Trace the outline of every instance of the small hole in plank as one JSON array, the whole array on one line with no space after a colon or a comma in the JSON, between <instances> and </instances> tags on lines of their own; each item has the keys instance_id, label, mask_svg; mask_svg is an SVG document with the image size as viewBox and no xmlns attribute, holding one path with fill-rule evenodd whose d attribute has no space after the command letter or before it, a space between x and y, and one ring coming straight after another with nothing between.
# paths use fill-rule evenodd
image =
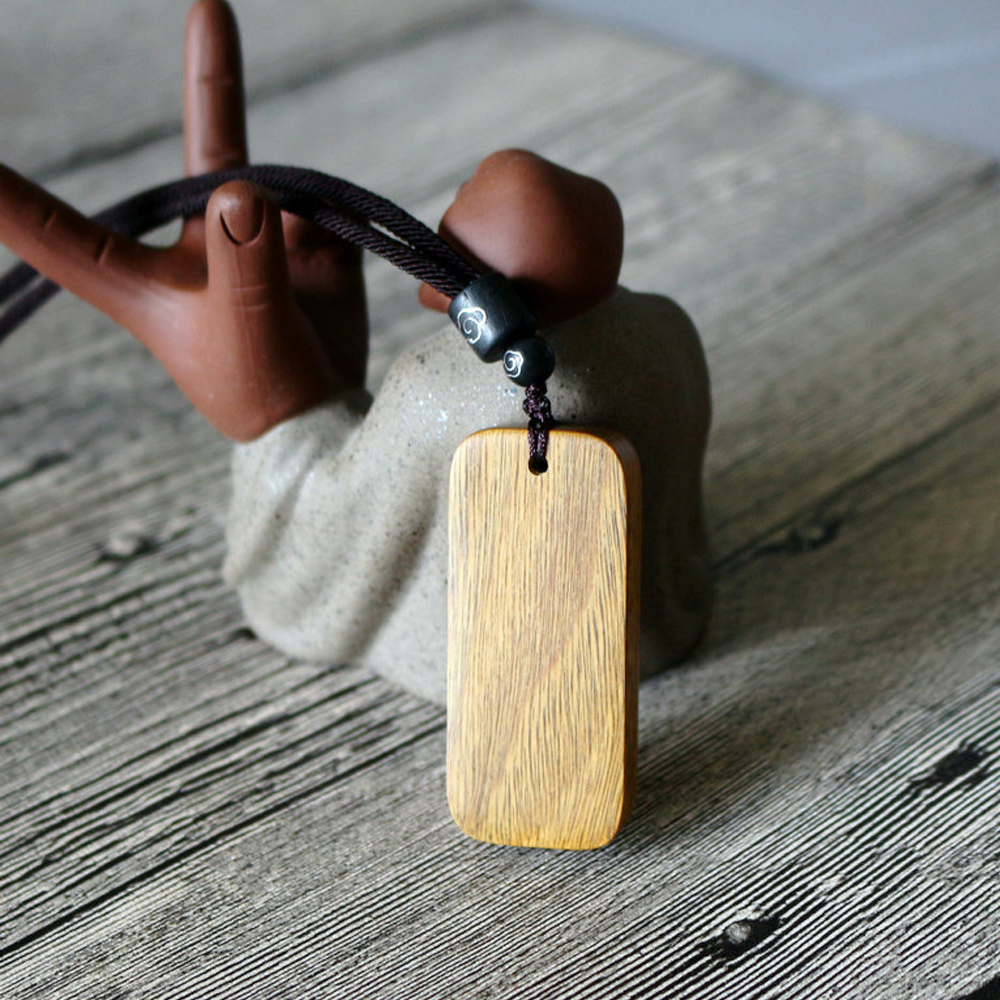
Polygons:
<instances>
[{"instance_id":1,"label":"small hole in plank","mask_svg":"<svg viewBox=\"0 0 1000 1000\"><path fill-rule=\"evenodd\" d=\"M545 473L548 469L548 464L546 459L541 457L533 456L529 458L528 467L530 472L534 475L539 475Z\"/></svg>"}]
</instances>

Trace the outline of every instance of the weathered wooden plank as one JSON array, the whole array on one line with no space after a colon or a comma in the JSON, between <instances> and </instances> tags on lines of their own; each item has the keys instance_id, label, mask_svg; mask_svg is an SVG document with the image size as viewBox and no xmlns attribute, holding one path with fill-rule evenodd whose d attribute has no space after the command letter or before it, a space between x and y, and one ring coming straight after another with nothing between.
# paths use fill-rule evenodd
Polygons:
<instances>
[{"instance_id":1,"label":"weathered wooden plank","mask_svg":"<svg viewBox=\"0 0 1000 1000\"><path fill-rule=\"evenodd\" d=\"M6 420L8 442L30 442L30 453L11 460L14 471L32 468L40 457L60 455L59 447L86 456L89 463L111 462L114 468L127 469L130 463L143 462L147 453L143 448L122 452L122 441L139 436L148 440L177 429L207 458L210 446L221 476L224 447L212 444L195 420L184 417L187 406L172 393L160 371L145 361L141 351L88 319L89 315L67 303L48 314L46 328L32 332L51 337L49 344L20 340L6 349L18 378L28 377L15 388L15 394L33 386L28 403L15 398ZM40 509L31 494L21 494L27 501L16 510L22 543L38 548L37 515L62 526L76 499L67 495L59 506ZM591 40L586 41L576 62L571 60L566 74L579 76L590 62ZM494 28L476 34L481 51L475 54L478 59L499 40ZM149 166L152 159L163 160L162 148L132 159L136 171ZM99 346L96 356L88 355L83 347L89 332ZM82 345L75 356L62 348L63 341ZM64 482L74 482L75 468L63 469ZM426 58L440 59L440 53L431 44ZM93 172L78 179L82 186L95 180ZM35 364L23 364L26 355L39 358ZM359 70L359 90L364 89L365 74ZM54 376L61 391L58 395L52 392ZM64 417L59 408L69 402ZM177 448L178 464L184 451ZM84 441L92 443L88 449L81 448ZM80 322L81 331L69 329ZM835 282L836 269L827 281ZM76 362L67 372L67 362ZM111 183L106 175L101 183ZM376 307L379 288L376 281Z\"/></svg>"},{"instance_id":2,"label":"weathered wooden plank","mask_svg":"<svg viewBox=\"0 0 1000 1000\"><path fill-rule=\"evenodd\" d=\"M730 341L715 344L710 356L716 424L708 466L714 543L720 554L731 553L808 503L929 437L977 406L1000 396L1000 349L995 320L1000 303L995 277L1000 267L1000 182L993 171L969 186L965 197L953 206L952 218L924 226L919 217L889 242L883 232L854 242L824 265L801 275L761 309L729 317Z\"/></svg>"},{"instance_id":3,"label":"weathered wooden plank","mask_svg":"<svg viewBox=\"0 0 1000 1000\"><path fill-rule=\"evenodd\" d=\"M98 3L62 0L58 9L13 2L0 4L4 30L0 43L0 90L5 96L0 128L4 160L20 169L51 175L71 163L106 158L108 154L179 130L181 101L180 66L186 4L168 0L129 4L114 0ZM235 5L240 22L250 99L293 89L383 51L392 51L462 20L472 21L506 11L504 0L424 0L419 4L396 0L375 5L354 0L338 1L334 17L324 4L297 4L293 11L262 0L241 0Z\"/></svg>"},{"instance_id":4,"label":"weathered wooden plank","mask_svg":"<svg viewBox=\"0 0 1000 1000\"><path fill-rule=\"evenodd\" d=\"M711 657L643 687L640 797L636 817L610 849L587 855L498 849L466 841L449 824L443 797L443 734L437 731L230 834L194 843L181 864L148 866L118 898L79 915L68 933L51 934L43 949L26 949L0 973L0 983L19 996L96 996L110 980L137 996L290 996L323 991L362 997L526 997L905 996L917 991L956 997L993 975L998 916L996 775L988 768L1000 737L996 560L1000 550L995 514L1000 459L991 444L1000 428L1000 408L991 407L970 418L961 429L843 494L844 527L829 545L802 553L776 535L723 575ZM189 780L223 788L218 761L206 755ZM295 779L278 771L272 781L286 789ZM250 749L268 738L250 733Z\"/></svg>"},{"instance_id":5,"label":"weathered wooden plank","mask_svg":"<svg viewBox=\"0 0 1000 1000\"><path fill-rule=\"evenodd\" d=\"M6 555L6 564L16 569L16 559L29 571L38 566L39 552L62 562L70 587L80 548L50 549L57 538L84 538L88 557L123 523L156 517L143 505L164 494L160 482L167 482L186 466L191 451L197 452L215 488L192 486L195 495L210 506L213 517L220 516L226 448L207 432L167 384L165 377L145 358L142 351L91 318L87 312L66 302L46 314L46 324L29 332L41 342L28 340L28 331L6 349L17 377L28 376L14 388L14 412L6 414L6 441L19 449L8 461L14 475L34 467L38 460L72 454L74 459L43 469L32 482L47 495L45 504L38 504L35 490L7 491L8 524L17 526ZM739 408L730 402L755 384L743 379L745 357L737 352L730 362L731 380L717 380L717 441L728 432L737 445L749 439ZM109 518L98 530L87 521L74 523L74 516L111 502L106 487L128 481L130 466L141 470L157 451L170 460L158 470L155 488L136 487L136 497L108 510ZM835 286L840 266L837 261L817 279L809 276L800 298L806 298L817 283ZM579 76L590 62L592 41L585 37L577 61L570 60L565 74ZM482 52L497 44L497 26L472 33ZM25 577L16 571L8 576L9 600L16 600ZM135 170L148 167L152 159L163 159L162 148L132 159ZM60 609L30 624L36 631L59 622ZM177 434L185 445L167 449L153 442ZM93 494L85 484L94 481L92 471L81 481L81 472L94 466L101 471ZM892 257L892 242L876 242L877 253ZM771 513L777 521L796 508L794 504ZM901 289L912 279L908 271L894 282ZM97 344L94 355L85 352L88 335ZM728 456L737 447L726 444L715 453ZM830 467L827 478L832 482L844 470ZM358 70L357 90L364 90L365 72ZM63 343L80 344L79 353L65 351ZM974 263L978 250L958 253ZM831 415L825 424L834 434L838 425ZM82 175L81 185L94 181L95 173ZM441 58L433 43L426 58ZM990 274L991 258L987 257L981 274ZM862 268L872 252L858 254ZM891 454L893 439L885 441L885 453ZM807 399L812 386L808 382L802 398ZM903 226L899 240L906 240L908 231ZM773 378L779 380L781 368L776 366ZM34 586L48 587L34 576ZM767 334L767 322L759 326Z\"/></svg>"},{"instance_id":6,"label":"weathered wooden plank","mask_svg":"<svg viewBox=\"0 0 1000 1000\"><path fill-rule=\"evenodd\" d=\"M260 103L251 114L251 141L256 159L294 160L357 178L433 218L479 157L503 144L527 144L606 178L621 195L630 226L628 277L633 284L675 293L700 317L716 314L733 295L763 290L878 217L891 214L983 164L980 158L872 125L693 57L528 14L453 33L367 63L291 95ZM175 176L181 159L175 144L152 145L143 153L67 177L57 187L76 203L96 207L134 186Z\"/></svg>"},{"instance_id":7,"label":"weathered wooden plank","mask_svg":"<svg viewBox=\"0 0 1000 1000\"><path fill-rule=\"evenodd\" d=\"M265 156L298 160L366 179L432 219L477 154L501 142L531 143L586 169L600 170L620 190L628 216L666 227L655 242L640 231L630 245L629 268L638 275L636 285L676 292L702 324L714 363L716 350L740 349L738 304L751 297L761 330L770 323L769 304L811 294L816 280L835 285L842 266L835 258L814 272L807 262L829 254L850 237L860 246L853 267L892 250L892 240L858 236L878 232L889 218L899 243L913 235L912 211L937 192L958 190L938 218L977 183L952 181L980 161L874 129L868 124L745 80L743 75L635 43L526 15L466 30L460 37L429 41L399 56L374 61L294 96L262 104L251 117ZM6 439L14 448L30 440L31 450L8 459L15 472L31 467L41 454L78 453L84 441L113 453L130 438L154 439L170 421L185 420L186 406L143 352L82 310L51 306L43 322L17 336L0 358L15 385L7 394ZM371 268L374 327L373 377L376 382L400 343L434 327L437 320L414 309L412 281L383 268ZM110 200L112 193L173 175L180 160L176 144L165 143L99 168L77 172L59 186L72 201L93 206ZM448 141L448 134L475 114L481 148L463 149ZM434 69L447 62L453 51L454 77L444 83ZM327 121L337 144L301 122ZM717 399L725 403L734 390L717 376ZM414 158L425 170L402 170L401 150ZM491 64L490 52L516 51L511 61ZM59 370L57 399L45 375ZM684 265L689 273L676 282L667 277ZM369 127L381 107L381 129ZM684 186L699 177L717 181ZM545 62L545 76L530 70Z\"/></svg>"},{"instance_id":8,"label":"weathered wooden plank","mask_svg":"<svg viewBox=\"0 0 1000 1000\"><path fill-rule=\"evenodd\" d=\"M747 82L741 74L532 16L519 16L420 44L256 108L252 129L274 137L273 157L315 164L366 180L431 218L477 155L496 145L523 143L606 177L621 191L632 227L632 283L670 291L702 312L716 381L717 427L709 473L712 520L725 566L717 623L702 662L644 688L639 813L619 844L582 862L466 844L452 828L444 804L442 716L356 671L291 664L241 635L236 607L217 582L227 452L140 350L82 307L65 301L4 349L3 531L0 777L4 923L2 987L12 996L106 996L110 981L138 996L331 994L433 996L890 995L921 986L945 997L990 975L996 929L995 790L979 765L935 790L932 765L967 740L993 751L996 733L995 439L996 188L977 162ZM63 179L66 194L90 202L176 172L177 144L165 143ZM396 345L434 322L408 310L413 286L372 269L379 371ZM150 550L116 563L101 555L112 537L133 524L153 541ZM758 947L728 963L715 956L741 936L768 932ZM483 128L482 149L447 142L458 120ZM433 72L458 51L460 89ZM719 938L724 926L757 910L767 920ZM370 124L397 91L407 95L375 130ZM326 120L337 144L295 122ZM486 57L518 51L501 71Z\"/></svg>"}]
</instances>

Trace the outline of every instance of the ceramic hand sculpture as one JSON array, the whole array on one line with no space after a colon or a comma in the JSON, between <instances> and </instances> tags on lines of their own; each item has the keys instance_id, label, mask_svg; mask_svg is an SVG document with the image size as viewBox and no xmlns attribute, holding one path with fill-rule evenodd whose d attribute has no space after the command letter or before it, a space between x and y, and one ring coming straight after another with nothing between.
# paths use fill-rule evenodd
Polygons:
<instances>
[{"instance_id":1,"label":"ceramic hand sculpture","mask_svg":"<svg viewBox=\"0 0 1000 1000\"><path fill-rule=\"evenodd\" d=\"M263 190L245 181L225 184L214 193L203 218L189 219L176 246L156 249L110 233L6 168L0 168L0 239L26 261L127 328L151 350L198 409L236 443L225 576L238 590L249 623L260 636L291 655L318 661L361 663L423 697L445 701L448 471L456 446L474 430L524 424L519 394L495 366L481 364L452 326L401 353L374 400L364 389L368 325L359 251L301 220L284 216ZM660 296L632 293L616 285L622 254L622 219L616 200L605 186L524 151L506 150L488 157L460 189L441 222L441 236L481 267L507 275L538 318L559 362L548 386L558 420L613 428L632 441L642 464L643 490L642 667L644 675L659 671L689 650L704 630L711 597L702 511L701 474L710 410L707 372L697 332L679 306ZM247 162L239 44L233 15L223 0L199 0L189 13L185 57L185 158L189 176ZM425 284L419 298L426 307L445 311L448 299Z\"/></svg>"}]
</instances>

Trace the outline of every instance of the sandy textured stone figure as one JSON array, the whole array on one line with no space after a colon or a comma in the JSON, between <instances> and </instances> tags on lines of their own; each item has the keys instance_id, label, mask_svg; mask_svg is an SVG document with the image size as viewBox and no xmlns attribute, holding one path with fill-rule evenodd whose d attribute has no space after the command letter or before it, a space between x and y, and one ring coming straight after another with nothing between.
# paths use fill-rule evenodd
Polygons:
<instances>
[{"instance_id":1,"label":"sandy textured stone figure","mask_svg":"<svg viewBox=\"0 0 1000 1000\"><path fill-rule=\"evenodd\" d=\"M243 181L218 188L203 218L191 219L173 248L152 248L109 233L6 168L0 168L0 239L28 262L126 327L154 353L199 411L236 442L225 576L238 589L249 623L260 636L297 658L363 664L423 697L445 701L448 468L455 448L469 433L491 426L523 426L520 396L497 366L480 363L448 322L438 334L401 354L374 400L366 391L367 325L360 252L301 220L284 217L263 190ZM485 159L459 191L440 224L442 236L479 264L508 274L537 316L558 360L548 388L557 420L616 429L632 441L643 465L642 673L657 672L689 650L703 631L709 608L710 584L702 514L701 473L710 409L707 373L698 336L684 312L670 300L617 287L622 250L622 224L617 202L605 186L524 151L507 149ZM185 57L185 154L188 175L243 164L247 159L240 55L235 19L223 0L200 0L189 13ZM444 311L446 298L425 285L419 297L426 307Z\"/></svg>"}]
</instances>

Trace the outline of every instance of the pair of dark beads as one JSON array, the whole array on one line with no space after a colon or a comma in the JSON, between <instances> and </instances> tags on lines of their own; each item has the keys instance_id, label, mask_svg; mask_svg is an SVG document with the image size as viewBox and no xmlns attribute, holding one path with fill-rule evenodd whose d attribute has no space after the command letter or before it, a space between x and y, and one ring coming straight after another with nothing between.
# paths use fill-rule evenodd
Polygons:
<instances>
[{"instance_id":1,"label":"pair of dark beads","mask_svg":"<svg viewBox=\"0 0 1000 1000\"><path fill-rule=\"evenodd\" d=\"M502 359L504 372L515 384L526 387L546 381L554 370L555 356L551 346L536 334L537 321L517 295L509 281L499 273L483 274L453 298L448 315L482 361L492 363Z\"/></svg>"}]
</instances>

